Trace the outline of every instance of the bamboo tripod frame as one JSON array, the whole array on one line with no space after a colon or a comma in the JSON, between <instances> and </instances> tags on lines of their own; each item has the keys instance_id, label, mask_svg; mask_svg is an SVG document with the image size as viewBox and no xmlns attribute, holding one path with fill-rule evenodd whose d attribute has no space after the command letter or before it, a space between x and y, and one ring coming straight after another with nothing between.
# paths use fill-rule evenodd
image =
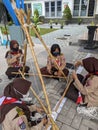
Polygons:
<instances>
[{"instance_id":1,"label":"bamboo tripod frame","mask_svg":"<svg viewBox=\"0 0 98 130\"><path fill-rule=\"evenodd\" d=\"M46 87L43 80L41 73L39 68L37 59L35 55L34 49L32 45L34 45L34 43L32 41L27 28L25 25L24 17L22 11L17 9L18 8L15 9L17 17L20 23L25 34L30 47L32 54L35 65L38 72L39 76L42 86L43 91L46 101L48 108L48 114L51 115L52 111L51 113L51 109L47 94L46 89ZM55 123L52 117L50 115L50 119L52 124L52 129L55 130L59 130L59 129Z\"/></svg>"},{"instance_id":2,"label":"bamboo tripod frame","mask_svg":"<svg viewBox=\"0 0 98 130\"><path fill-rule=\"evenodd\" d=\"M39 102L46 114L48 115L50 119L49 124L50 122L55 126L55 130L59 130L54 121L50 114L48 114L48 112L46 108L43 104L42 102L32 87L31 85L30 90L31 90L33 94ZM19 70L19 72L21 75L24 80L25 78L22 72Z\"/></svg>"}]
</instances>

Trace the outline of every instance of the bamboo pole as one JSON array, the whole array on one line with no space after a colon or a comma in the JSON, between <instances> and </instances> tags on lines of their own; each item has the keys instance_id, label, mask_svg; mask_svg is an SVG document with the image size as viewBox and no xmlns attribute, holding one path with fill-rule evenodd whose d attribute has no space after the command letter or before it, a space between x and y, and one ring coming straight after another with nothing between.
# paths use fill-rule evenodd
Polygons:
<instances>
[{"instance_id":1,"label":"bamboo pole","mask_svg":"<svg viewBox=\"0 0 98 130\"><path fill-rule=\"evenodd\" d=\"M20 10L16 8L15 7L15 11L19 21L22 26L22 28L24 31L25 32L28 43L32 44L33 47L34 45L30 36L28 30L25 26L24 16L23 13L22 9Z\"/></svg>"},{"instance_id":2,"label":"bamboo pole","mask_svg":"<svg viewBox=\"0 0 98 130\"><path fill-rule=\"evenodd\" d=\"M63 94L60 99L55 109L55 111L56 113L60 105L66 94L70 86L70 85L73 80L74 79L70 78L67 84Z\"/></svg>"},{"instance_id":3,"label":"bamboo pole","mask_svg":"<svg viewBox=\"0 0 98 130\"><path fill-rule=\"evenodd\" d=\"M38 64L37 58L36 58L34 50L31 44L29 44L31 49L32 54L36 68L38 72L39 76L42 86L44 94L48 108L48 111L50 115L52 113L51 110L50 104L48 98L46 90L46 87L43 80L40 70ZM53 130L55 130L54 124L53 126Z\"/></svg>"},{"instance_id":4,"label":"bamboo pole","mask_svg":"<svg viewBox=\"0 0 98 130\"><path fill-rule=\"evenodd\" d=\"M33 58L34 58L34 62L37 70L39 74L39 76L42 86L44 94L46 101L46 102L48 106L48 111L51 116L51 110L48 98L46 91L45 85L43 81L43 78L42 78L40 70L38 64L37 58L36 58L34 50L32 45L31 38L29 34L26 26L24 25L22 20L24 19L20 18L21 15L20 14L21 12L17 9L15 9L18 19L20 23L21 24L24 31L27 37L28 43L29 43L32 54ZM54 129L58 130L59 129L55 123L53 122L52 121L53 125L52 126L53 130L56 130ZM34 45L34 44L33 43L33 45Z\"/></svg>"},{"instance_id":5,"label":"bamboo pole","mask_svg":"<svg viewBox=\"0 0 98 130\"><path fill-rule=\"evenodd\" d=\"M23 66L22 73L24 76L25 72L24 74L25 70L26 61L27 49L27 44L24 44L24 53L23 62Z\"/></svg>"},{"instance_id":6,"label":"bamboo pole","mask_svg":"<svg viewBox=\"0 0 98 130\"><path fill-rule=\"evenodd\" d=\"M32 26L32 27L35 33L38 37L39 39L42 43L48 53L51 58L53 58L53 57L49 50L44 41L37 31L33 25ZM59 69L59 65L57 63L55 59L55 63L57 67L60 71L66 80L66 77L62 70Z\"/></svg>"},{"instance_id":7,"label":"bamboo pole","mask_svg":"<svg viewBox=\"0 0 98 130\"><path fill-rule=\"evenodd\" d=\"M41 75L44 77L53 78L57 78L66 79L64 77L51 75ZM39 74L29 73L24 73L24 75L35 76L39 76ZM19 74L19 72L12 72L12 74Z\"/></svg>"},{"instance_id":8,"label":"bamboo pole","mask_svg":"<svg viewBox=\"0 0 98 130\"><path fill-rule=\"evenodd\" d=\"M33 94L39 102L45 112L49 117L50 119L49 124L51 120L52 124L56 125L55 124L55 123L53 119L49 113L48 115L48 112L46 108L43 104L42 102L32 87L31 85L30 90L31 90ZM19 69L19 72L21 75L24 80L25 78L21 71ZM55 130L59 130L57 126L55 126Z\"/></svg>"}]
</instances>

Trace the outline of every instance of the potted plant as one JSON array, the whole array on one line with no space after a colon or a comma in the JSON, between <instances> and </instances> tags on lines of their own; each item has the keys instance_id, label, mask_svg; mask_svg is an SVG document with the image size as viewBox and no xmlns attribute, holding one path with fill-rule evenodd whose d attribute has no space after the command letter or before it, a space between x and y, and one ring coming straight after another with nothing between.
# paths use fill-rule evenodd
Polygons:
<instances>
[{"instance_id":1,"label":"potted plant","mask_svg":"<svg viewBox=\"0 0 98 130\"><path fill-rule=\"evenodd\" d=\"M91 26L95 26L95 24L93 20L91 23Z\"/></svg>"},{"instance_id":2,"label":"potted plant","mask_svg":"<svg viewBox=\"0 0 98 130\"><path fill-rule=\"evenodd\" d=\"M50 23L50 28L52 29L53 28L52 23L53 25L53 20L50 20L49 25Z\"/></svg>"},{"instance_id":3,"label":"potted plant","mask_svg":"<svg viewBox=\"0 0 98 130\"><path fill-rule=\"evenodd\" d=\"M57 25L58 24L58 20L56 18L55 20L55 24Z\"/></svg>"},{"instance_id":4,"label":"potted plant","mask_svg":"<svg viewBox=\"0 0 98 130\"><path fill-rule=\"evenodd\" d=\"M35 27L38 33L40 34L40 28L38 26L41 22L39 20L39 13L37 9L35 9L34 14L33 20L34 24ZM35 36L37 37L36 33Z\"/></svg>"},{"instance_id":5,"label":"potted plant","mask_svg":"<svg viewBox=\"0 0 98 130\"><path fill-rule=\"evenodd\" d=\"M62 30L64 26L64 22L62 20L60 23L60 27Z\"/></svg>"},{"instance_id":6,"label":"potted plant","mask_svg":"<svg viewBox=\"0 0 98 130\"><path fill-rule=\"evenodd\" d=\"M72 18L71 11L68 5L64 8L63 15L64 20L65 18L65 22L67 25Z\"/></svg>"},{"instance_id":7,"label":"potted plant","mask_svg":"<svg viewBox=\"0 0 98 130\"><path fill-rule=\"evenodd\" d=\"M82 19L80 18L78 18L78 24L80 25L82 23Z\"/></svg>"}]
</instances>

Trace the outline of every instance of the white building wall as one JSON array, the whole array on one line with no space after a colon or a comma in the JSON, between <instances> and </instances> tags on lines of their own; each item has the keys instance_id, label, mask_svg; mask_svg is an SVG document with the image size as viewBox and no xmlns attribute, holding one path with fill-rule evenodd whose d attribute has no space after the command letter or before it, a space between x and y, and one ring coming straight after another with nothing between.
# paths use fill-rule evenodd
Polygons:
<instances>
[{"instance_id":1,"label":"white building wall","mask_svg":"<svg viewBox=\"0 0 98 130\"><path fill-rule=\"evenodd\" d=\"M54 0L27 0L29 1L26 0L25 3L31 3L32 9L32 16L34 13L33 5L35 4L39 4L38 3L42 4L42 16L45 16L45 3L44 5L45 1L56 1ZM62 0L62 14L63 12L65 3L66 5L67 3L70 9L72 14L73 14L73 6L74 0Z\"/></svg>"},{"instance_id":2,"label":"white building wall","mask_svg":"<svg viewBox=\"0 0 98 130\"><path fill-rule=\"evenodd\" d=\"M42 6L42 16L45 16L45 3L44 5L45 1L56 1L54 0L25 0L25 3L31 3L32 9L32 16L34 13L33 5L36 4L40 3ZM73 15L74 1L75 0L62 0L62 13L63 15L64 5L68 4L69 7L71 11L72 16ZM98 14L98 0L96 0L95 9L94 13L97 14Z\"/></svg>"}]
</instances>

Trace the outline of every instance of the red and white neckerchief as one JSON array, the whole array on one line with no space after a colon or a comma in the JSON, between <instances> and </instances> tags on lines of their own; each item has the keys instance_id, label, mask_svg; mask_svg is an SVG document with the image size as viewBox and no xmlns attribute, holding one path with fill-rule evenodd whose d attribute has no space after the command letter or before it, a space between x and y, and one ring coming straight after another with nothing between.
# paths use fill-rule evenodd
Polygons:
<instances>
[{"instance_id":1,"label":"red and white neckerchief","mask_svg":"<svg viewBox=\"0 0 98 130\"><path fill-rule=\"evenodd\" d=\"M59 67L61 65L60 60L59 58L56 58L56 62L58 65Z\"/></svg>"},{"instance_id":2,"label":"red and white neckerchief","mask_svg":"<svg viewBox=\"0 0 98 130\"><path fill-rule=\"evenodd\" d=\"M20 101L15 98L3 96L0 98L0 107L2 105L14 103L20 103L21 105L22 101Z\"/></svg>"}]
</instances>

